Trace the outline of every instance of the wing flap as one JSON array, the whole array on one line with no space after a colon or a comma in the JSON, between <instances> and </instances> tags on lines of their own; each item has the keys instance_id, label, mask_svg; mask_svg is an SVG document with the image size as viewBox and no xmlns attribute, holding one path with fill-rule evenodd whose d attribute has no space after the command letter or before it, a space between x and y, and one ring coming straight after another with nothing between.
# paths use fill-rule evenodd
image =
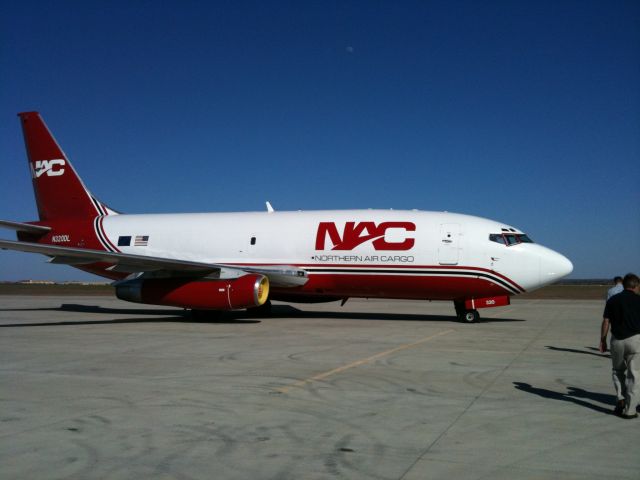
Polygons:
<instances>
[{"instance_id":1,"label":"wing flap","mask_svg":"<svg viewBox=\"0 0 640 480\"><path fill-rule=\"evenodd\" d=\"M60 256L51 257L47 262L52 264L77 265L85 265L90 264L96 262L90 258L84 257L71 257L58 255Z\"/></svg>"},{"instance_id":2,"label":"wing flap","mask_svg":"<svg viewBox=\"0 0 640 480\"><path fill-rule=\"evenodd\" d=\"M299 268L285 265L281 266L273 266L265 267L251 266L243 267L244 272L257 273L267 276L272 286L286 288L297 287L305 285L308 280L307 272Z\"/></svg>"}]
</instances>

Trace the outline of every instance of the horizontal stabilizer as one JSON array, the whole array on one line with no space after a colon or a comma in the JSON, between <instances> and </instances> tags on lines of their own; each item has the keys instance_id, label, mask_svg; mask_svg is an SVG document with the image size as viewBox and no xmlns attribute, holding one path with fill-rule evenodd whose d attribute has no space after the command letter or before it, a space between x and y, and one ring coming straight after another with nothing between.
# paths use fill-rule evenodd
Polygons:
<instances>
[{"instance_id":1,"label":"horizontal stabilizer","mask_svg":"<svg viewBox=\"0 0 640 480\"><path fill-rule=\"evenodd\" d=\"M36 234L41 234L43 235L51 231L51 227L44 226L34 225L27 223L16 222L8 221L4 221L0 220L0 228L4 228L16 231L21 232Z\"/></svg>"}]
</instances>

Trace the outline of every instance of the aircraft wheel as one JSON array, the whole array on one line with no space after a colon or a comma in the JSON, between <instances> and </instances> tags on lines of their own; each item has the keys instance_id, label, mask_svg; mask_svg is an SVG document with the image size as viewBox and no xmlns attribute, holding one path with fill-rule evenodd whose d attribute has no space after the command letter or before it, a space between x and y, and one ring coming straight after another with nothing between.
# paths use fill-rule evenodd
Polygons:
<instances>
[{"instance_id":1,"label":"aircraft wheel","mask_svg":"<svg viewBox=\"0 0 640 480\"><path fill-rule=\"evenodd\" d=\"M480 317L478 310L473 309L475 310L466 310L461 316L461 320L466 323L474 323L478 321L479 321Z\"/></svg>"}]
</instances>

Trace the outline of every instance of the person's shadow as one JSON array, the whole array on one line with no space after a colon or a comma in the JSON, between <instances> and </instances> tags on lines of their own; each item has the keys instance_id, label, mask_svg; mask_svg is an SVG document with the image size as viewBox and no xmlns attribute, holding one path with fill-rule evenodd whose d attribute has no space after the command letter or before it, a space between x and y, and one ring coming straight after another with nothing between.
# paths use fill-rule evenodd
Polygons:
<instances>
[{"instance_id":1,"label":"person's shadow","mask_svg":"<svg viewBox=\"0 0 640 480\"><path fill-rule=\"evenodd\" d=\"M582 354L591 355L603 358L611 358L609 354L605 353L601 353L597 348L589 347L584 347L584 350L551 346L546 346L546 348L550 350L557 351L575 353Z\"/></svg>"},{"instance_id":2,"label":"person's shadow","mask_svg":"<svg viewBox=\"0 0 640 480\"><path fill-rule=\"evenodd\" d=\"M567 387L567 393L558 392L546 389L534 387L527 383L521 382L514 382L515 388L522 391L540 396L545 398L573 403L600 413L611 414L613 409L610 407L605 408L585 400L589 400L608 405L615 406L616 398L614 395L591 392L575 387Z\"/></svg>"}]
</instances>

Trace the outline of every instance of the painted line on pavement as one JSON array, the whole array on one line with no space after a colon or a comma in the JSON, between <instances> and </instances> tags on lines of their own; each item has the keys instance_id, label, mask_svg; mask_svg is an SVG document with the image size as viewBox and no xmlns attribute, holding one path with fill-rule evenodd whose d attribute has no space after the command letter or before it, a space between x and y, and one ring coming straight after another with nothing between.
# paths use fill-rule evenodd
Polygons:
<instances>
[{"instance_id":1,"label":"painted line on pavement","mask_svg":"<svg viewBox=\"0 0 640 480\"><path fill-rule=\"evenodd\" d=\"M373 361L400 351L416 347L433 339L453 332L456 330L450 329L423 338L417 341L399 346L392 349L381 352L374 355L322 373L313 376L303 380L298 381L292 384L276 389L277 392L282 393L287 393L291 388L301 387L306 384L312 383L316 381L322 380L328 377Z\"/></svg>"}]
</instances>

